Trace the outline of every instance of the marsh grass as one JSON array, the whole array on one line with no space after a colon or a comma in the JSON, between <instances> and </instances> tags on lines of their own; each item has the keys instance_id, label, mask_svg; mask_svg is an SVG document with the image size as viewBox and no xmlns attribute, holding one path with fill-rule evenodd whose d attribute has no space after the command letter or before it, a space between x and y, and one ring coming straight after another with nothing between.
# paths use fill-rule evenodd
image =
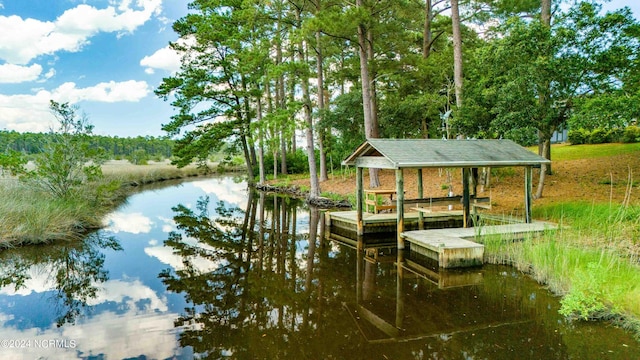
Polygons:
<instances>
[{"instance_id":1,"label":"marsh grass","mask_svg":"<svg viewBox=\"0 0 640 360\"><path fill-rule=\"evenodd\" d=\"M189 166L179 169L173 165L166 163L160 163L145 165L134 165L124 161L117 162L113 161L103 165L102 170L106 181L116 181L124 185L131 185L135 186L140 185L168 180L179 179L187 177L200 175L203 172L195 166Z\"/></svg>"},{"instance_id":2,"label":"marsh grass","mask_svg":"<svg viewBox=\"0 0 640 360\"><path fill-rule=\"evenodd\" d=\"M72 196L57 198L30 184L9 178L0 178L0 241L0 248L26 244L38 244L61 240L73 240L81 238L90 231L99 228L103 225L102 219L105 214L119 205L140 185L199 175L199 170L194 167L179 169L169 164L153 165L135 165L119 163L105 166L103 170L105 177L97 181L83 185L76 189Z\"/></svg>"},{"instance_id":3,"label":"marsh grass","mask_svg":"<svg viewBox=\"0 0 640 360\"><path fill-rule=\"evenodd\" d=\"M607 204L567 203L541 207L537 212L538 216L561 224L560 230L545 233L541 236L516 242L496 236L485 238L486 261L494 263L510 264L529 274L539 282L545 284L555 293L562 296L560 312L570 318L587 320L602 319L612 319L623 325L632 329L640 336L640 260L640 207Z\"/></svg>"},{"instance_id":4,"label":"marsh grass","mask_svg":"<svg viewBox=\"0 0 640 360\"><path fill-rule=\"evenodd\" d=\"M0 204L0 246L5 247L24 244L35 244L62 239L74 239L80 237L80 234L92 229L99 227L101 212L92 204L82 199L69 198L64 200L55 198L29 185L9 180L3 180L0 190L0 196L3 200Z\"/></svg>"}]
</instances>

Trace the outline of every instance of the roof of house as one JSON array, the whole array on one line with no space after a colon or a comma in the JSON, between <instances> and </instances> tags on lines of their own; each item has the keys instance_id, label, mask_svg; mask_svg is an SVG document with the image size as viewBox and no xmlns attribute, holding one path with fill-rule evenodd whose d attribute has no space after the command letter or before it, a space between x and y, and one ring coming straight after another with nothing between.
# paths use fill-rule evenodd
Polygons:
<instances>
[{"instance_id":1,"label":"roof of house","mask_svg":"<svg viewBox=\"0 0 640 360\"><path fill-rule=\"evenodd\" d=\"M488 140L484 139L458 140L412 139L368 139L343 161L343 165L354 165L361 167L390 169L411 168L446 167L490 167L513 166L536 166L550 161L509 140Z\"/></svg>"}]
</instances>

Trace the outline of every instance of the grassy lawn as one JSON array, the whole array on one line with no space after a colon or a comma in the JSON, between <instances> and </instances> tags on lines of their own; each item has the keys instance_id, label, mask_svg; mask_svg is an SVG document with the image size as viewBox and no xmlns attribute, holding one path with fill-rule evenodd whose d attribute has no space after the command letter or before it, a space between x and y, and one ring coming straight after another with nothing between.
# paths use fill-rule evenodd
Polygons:
<instances>
[{"instance_id":1,"label":"grassy lawn","mask_svg":"<svg viewBox=\"0 0 640 360\"><path fill-rule=\"evenodd\" d=\"M553 146L552 144L551 155L552 160L557 161L587 159L613 156L627 154L636 152L640 152L640 143L623 144L617 143L610 143L608 144L578 145L558 144ZM537 153L537 146L528 148L532 151Z\"/></svg>"}]
</instances>

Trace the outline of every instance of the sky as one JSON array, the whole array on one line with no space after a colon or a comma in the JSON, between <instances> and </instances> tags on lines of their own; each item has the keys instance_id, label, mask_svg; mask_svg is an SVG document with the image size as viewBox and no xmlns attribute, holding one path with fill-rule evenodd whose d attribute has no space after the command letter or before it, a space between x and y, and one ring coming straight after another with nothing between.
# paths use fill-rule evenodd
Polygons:
<instances>
[{"instance_id":1,"label":"sky","mask_svg":"<svg viewBox=\"0 0 640 360\"><path fill-rule=\"evenodd\" d=\"M15 130L21 132L41 132L50 130L56 122L48 107L50 99L77 105L95 127L93 133L122 137L143 135L159 136L166 135L161 129L162 124L168 123L174 112L170 104L157 97L153 91L162 81L180 68L179 56L168 48L168 42L178 40L171 27L174 21L186 15L188 0L0 0L0 130ZM636 19L640 18L640 1L614 0L603 4L604 9L616 9L628 5L633 11Z\"/></svg>"}]
</instances>

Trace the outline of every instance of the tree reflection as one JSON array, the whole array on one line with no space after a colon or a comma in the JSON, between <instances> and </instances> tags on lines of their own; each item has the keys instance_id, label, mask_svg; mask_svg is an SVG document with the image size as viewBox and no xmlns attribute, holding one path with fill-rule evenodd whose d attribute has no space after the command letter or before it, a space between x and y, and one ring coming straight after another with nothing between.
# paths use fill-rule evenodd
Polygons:
<instances>
[{"instance_id":1,"label":"tree reflection","mask_svg":"<svg viewBox=\"0 0 640 360\"><path fill-rule=\"evenodd\" d=\"M46 276L50 287L55 292L50 298L57 312L56 325L60 327L66 323L73 324L87 306L88 302L96 297L100 284L108 281L108 271L104 269L105 254L101 250L106 249L117 251L122 249L118 241L113 237L106 237L98 233L93 233L85 238L82 242L64 243L4 250L0 255L0 287L14 286L15 291L25 288L26 282L32 278L33 274L40 276Z\"/></svg>"},{"instance_id":2,"label":"tree reflection","mask_svg":"<svg viewBox=\"0 0 640 360\"><path fill-rule=\"evenodd\" d=\"M181 205L174 207L177 230L165 242L182 260L182 266L161 272L160 277L169 290L183 295L189 304L173 323L180 331L180 345L191 348L200 358L314 358L395 358L410 359L475 357L494 358L532 357L534 352L548 358L567 358L569 353L562 336L552 324L558 324L557 301L534 283L512 273L485 268L466 272L442 273L435 269L418 266L416 257L405 258L394 249L367 247L354 249L325 239L323 217L318 210L287 198L252 194L245 209L229 208L219 202L211 212L208 198L201 199L193 210Z\"/></svg>"},{"instance_id":3,"label":"tree reflection","mask_svg":"<svg viewBox=\"0 0 640 360\"><path fill-rule=\"evenodd\" d=\"M341 273L336 275L326 274L339 267L323 265L329 261L342 261L341 254L332 259L329 255L329 247L323 239L323 218L317 209L303 209L300 201L289 198L251 194L246 209L228 208L222 203L217 204L214 217L208 212L209 204L208 199L201 199L193 211L182 205L174 206L174 218L179 230L170 234L165 244L172 247L182 259L182 268L163 271L159 276L171 292L183 293L190 305L175 321L175 326L183 328L180 338L181 346L191 346L202 358L218 358L228 356L235 358L322 358L343 353L346 347L352 348L362 341L342 305L354 292L352 275ZM208 260L209 267L202 267L203 259ZM309 228L305 228L307 214ZM345 281L334 281L346 276Z\"/></svg>"}]
</instances>

